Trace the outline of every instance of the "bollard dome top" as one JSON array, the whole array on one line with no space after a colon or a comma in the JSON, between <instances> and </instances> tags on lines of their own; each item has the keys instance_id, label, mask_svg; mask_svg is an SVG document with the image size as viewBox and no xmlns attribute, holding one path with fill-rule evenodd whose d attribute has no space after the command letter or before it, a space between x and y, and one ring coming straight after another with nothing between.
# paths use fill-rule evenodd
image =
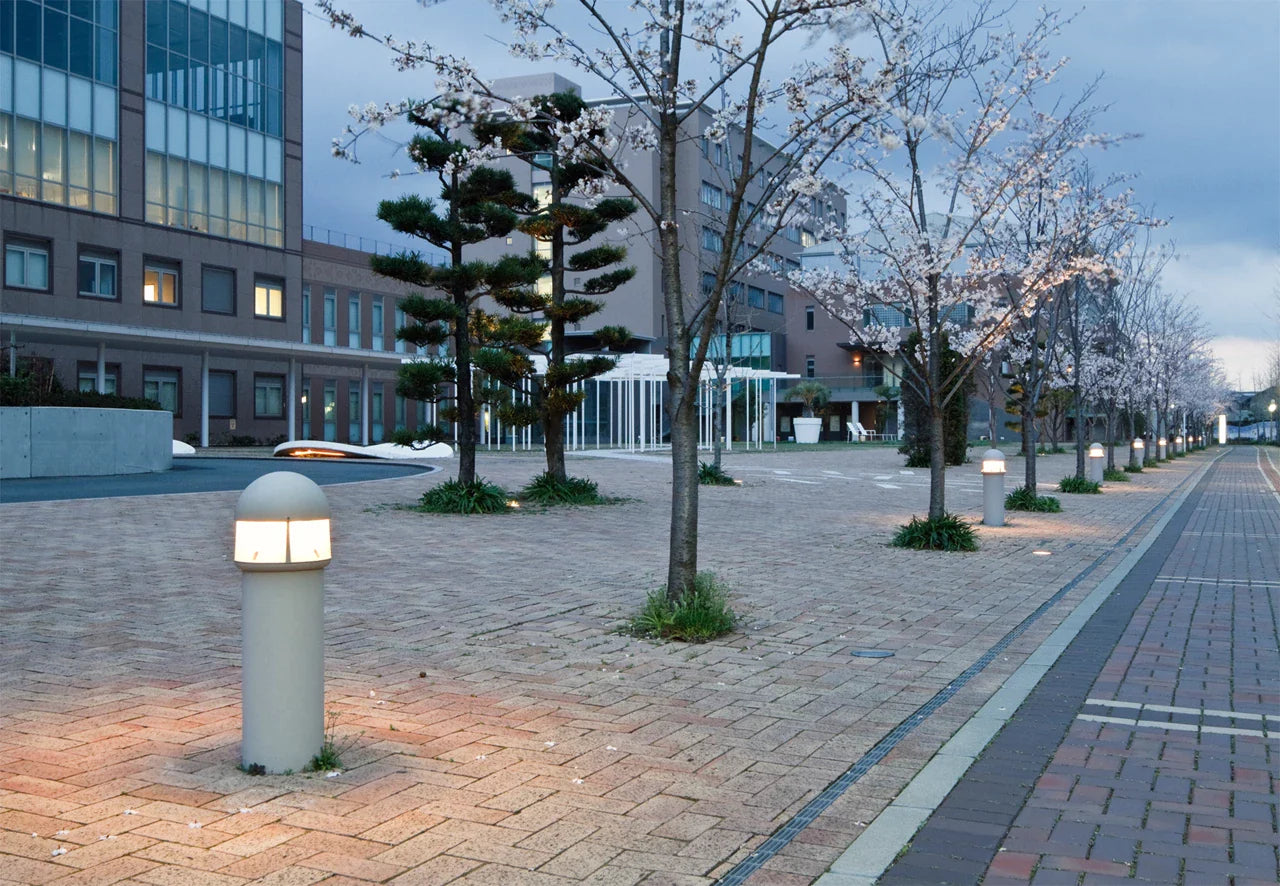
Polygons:
<instances>
[{"instance_id":1,"label":"bollard dome top","mask_svg":"<svg viewBox=\"0 0 1280 886\"><path fill-rule=\"evenodd\" d=\"M1005 473L1005 458L1003 454L999 449L992 448L983 453L982 460L981 473L988 474Z\"/></svg>"},{"instance_id":2,"label":"bollard dome top","mask_svg":"<svg viewBox=\"0 0 1280 886\"><path fill-rule=\"evenodd\" d=\"M1103 457L1104 453L1102 445L1096 442L1090 445L1089 452L1089 457Z\"/></svg>"},{"instance_id":3,"label":"bollard dome top","mask_svg":"<svg viewBox=\"0 0 1280 886\"><path fill-rule=\"evenodd\" d=\"M262 476L246 487L238 500L235 511L235 520L240 521L326 520L330 518L330 507L322 490L315 482L299 473L288 471L279 471Z\"/></svg>"}]
</instances>

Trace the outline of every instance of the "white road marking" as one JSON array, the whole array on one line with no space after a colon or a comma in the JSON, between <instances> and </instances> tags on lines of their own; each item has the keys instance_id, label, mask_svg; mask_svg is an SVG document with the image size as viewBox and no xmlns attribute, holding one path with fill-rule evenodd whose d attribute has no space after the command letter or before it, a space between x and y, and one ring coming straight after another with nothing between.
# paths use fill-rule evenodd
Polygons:
<instances>
[{"instance_id":1,"label":"white road marking","mask_svg":"<svg viewBox=\"0 0 1280 886\"><path fill-rule=\"evenodd\" d=\"M1280 740L1280 733L1268 735L1264 730L1253 730L1224 727L1201 726L1197 724L1179 723L1162 721L1142 720L1086 714L1080 714L1075 718L1078 720L1124 726L1163 729L1169 731L1179 731L1250 736L1259 738Z\"/></svg>"},{"instance_id":2,"label":"white road marking","mask_svg":"<svg viewBox=\"0 0 1280 886\"><path fill-rule=\"evenodd\" d=\"M1085 704L1142 711L1143 710L1167 713L1242 719L1262 721L1266 719L1280 720L1280 712L1268 714L1211 709L1130 702L1092 698L1087 698Z\"/></svg>"}]
</instances>

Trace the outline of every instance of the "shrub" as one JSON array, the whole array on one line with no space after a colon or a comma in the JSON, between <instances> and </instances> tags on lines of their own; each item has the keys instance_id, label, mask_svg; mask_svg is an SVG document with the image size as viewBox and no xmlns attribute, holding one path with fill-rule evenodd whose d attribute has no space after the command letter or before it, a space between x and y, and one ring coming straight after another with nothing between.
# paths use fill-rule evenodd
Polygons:
<instances>
[{"instance_id":1,"label":"shrub","mask_svg":"<svg viewBox=\"0 0 1280 886\"><path fill-rule=\"evenodd\" d=\"M1124 470L1120 469L1106 468L1103 473L1104 481L1109 482L1129 482L1130 479Z\"/></svg>"},{"instance_id":2,"label":"shrub","mask_svg":"<svg viewBox=\"0 0 1280 886\"><path fill-rule=\"evenodd\" d=\"M1006 509L1047 513L1061 512L1061 504L1057 498L1050 496L1040 496L1026 486L1019 486L1006 496L1005 503Z\"/></svg>"},{"instance_id":3,"label":"shrub","mask_svg":"<svg viewBox=\"0 0 1280 886\"><path fill-rule=\"evenodd\" d=\"M734 479L723 471L721 467L711 464L700 462L699 467L698 478L700 485L729 486L736 485Z\"/></svg>"},{"instance_id":4,"label":"shrub","mask_svg":"<svg viewBox=\"0 0 1280 886\"><path fill-rule=\"evenodd\" d=\"M1143 471L1142 466L1124 465L1123 471L1128 474L1135 473L1142 473Z\"/></svg>"},{"instance_id":5,"label":"shrub","mask_svg":"<svg viewBox=\"0 0 1280 886\"><path fill-rule=\"evenodd\" d=\"M520 497L528 501L545 506L564 505L589 505L600 504L605 501L599 493L597 484L593 481L583 478L568 477L562 481L549 472L542 472L521 490Z\"/></svg>"},{"instance_id":6,"label":"shrub","mask_svg":"<svg viewBox=\"0 0 1280 886\"><path fill-rule=\"evenodd\" d=\"M725 589L711 572L698 573L693 584L673 603L663 589L649 594L641 611L630 620L629 630L632 635L701 643L733 632L738 618L729 606Z\"/></svg>"},{"instance_id":7,"label":"shrub","mask_svg":"<svg viewBox=\"0 0 1280 886\"><path fill-rule=\"evenodd\" d=\"M1100 494L1102 490L1100 484L1077 476L1072 475L1062 479L1059 484L1059 490L1064 493L1083 494Z\"/></svg>"},{"instance_id":8,"label":"shrub","mask_svg":"<svg viewBox=\"0 0 1280 886\"><path fill-rule=\"evenodd\" d=\"M971 526L954 514L944 514L938 519L922 519L913 517L909 523L899 528L891 543L893 546L921 550L962 551L976 551L978 546L975 532Z\"/></svg>"},{"instance_id":9,"label":"shrub","mask_svg":"<svg viewBox=\"0 0 1280 886\"><path fill-rule=\"evenodd\" d=\"M488 483L480 477L472 483L463 483L457 480L450 480L423 493L418 509L428 513L469 514L495 513L507 510L509 496L501 487Z\"/></svg>"},{"instance_id":10,"label":"shrub","mask_svg":"<svg viewBox=\"0 0 1280 886\"><path fill-rule=\"evenodd\" d=\"M16 376L0 375L0 406L33 407L63 407L161 410L160 404L152 400L64 388L56 377L49 377L43 385L35 378L21 374Z\"/></svg>"},{"instance_id":11,"label":"shrub","mask_svg":"<svg viewBox=\"0 0 1280 886\"><path fill-rule=\"evenodd\" d=\"M1155 457L1147 456L1143 458L1143 468L1156 468L1159 466L1158 461Z\"/></svg>"}]
</instances>

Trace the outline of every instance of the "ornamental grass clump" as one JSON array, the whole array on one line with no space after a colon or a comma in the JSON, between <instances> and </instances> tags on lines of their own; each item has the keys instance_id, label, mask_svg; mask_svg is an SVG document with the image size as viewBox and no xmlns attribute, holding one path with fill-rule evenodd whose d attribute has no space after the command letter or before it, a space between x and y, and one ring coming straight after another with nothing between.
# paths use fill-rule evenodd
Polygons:
<instances>
[{"instance_id":1,"label":"ornamental grass clump","mask_svg":"<svg viewBox=\"0 0 1280 886\"><path fill-rule=\"evenodd\" d=\"M1015 510L1048 513L1061 512L1061 505L1059 500L1051 496L1040 496L1026 486L1019 486L1006 496L1005 503L1006 510Z\"/></svg>"},{"instance_id":2,"label":"ornamental grass clump","mask_svg":"<svg viewBox=\"0 0 1280 886\"><path fill-rule=\"evenodd\" d=\"M1108 468L1104 470L1103 477L1105 482L1128 482L1131 480L1123 469Z\"/></svg>"},{"instance_id":3,"label":"ornamental grass clump","mask_svg":"<svg viewBox=\"0 0 1280 886\"><path fill-rule=\"evenodd\" d=\"M1143 467L1136 465L1124 465L1123 471L1128 474L1141 473L1143 472Z\"/></svg>"},{"instance_id":4,"label":"ornamental grass clump","mask_svg":"<svg viewBox=\"0 0 1280 886\"><path fill-rule=\"evenodd\" d=\"M562 480L549 472L542 472L521 490L520 497L529 502L545 506L568 505L595 505L605 503L605 499L599 494L597 483L584 478L568 477Z\"/></svg>"},{"instance_id":5,"label":"ornamental grass clump","mask_svg":"<svg viewBox=\"0 0 1280 886\"><path fill-rule=\"evenodd\" d=\"M507 510L510 498L506 491L500 487L489 483L482 478L477 478L474 482L466 483L451 479L425 492L417 509L426 513L459 514L465 515L495 513Z\"/></svg>"},{"instance_id":6,"label":"ornamental grass clump","mask_svg":"<svg viewBox=\"0 0 1280 886\"><path fill-rule=\"evenodd\" d=\"M700 572L692 584L673 602L663 589L649 594L642 610L629 621L628 632L635 636L650 637L696 643L703 643L732 632L737 624L737 616L729 606L726 590L710 572Z\"/></svg>"},{"instance_id":7,"label":"ornamental grass clump","mask_svg":"<svg viewBox=\"0 0 1280 886\"><path fill-rule=\"evenodd\" d=\"M1059 490L1064 493L1081 494L1099 494L1102 492L1100 483L1090 481L1084 478L1072 475L1064 478L1059 482Z\"/></svg>"},{"instance_id":8,"label":"ornamental grass clump","mask_svg":"<svg viewBox=\"0 0 1280 886\"><path fill-rule=\"evenodd\" d=\"M933 519L924 519L913 517L909 523L899 528L891 543L892 546L920 550L959 551L969 552L978 550L977 539L973 527L955 515L948 513Z\"/></svg>"},{"instance_id":9,"label":"ornamental grass clump","mask_svg":"<svg viewBox=\"0 0 1280 886\"><path fill-rule=\"evenodd\" d=\"M699 462L698 478L701 485L725 486L735 486L735 480L718 465Z\"/></svg>"}]
</instances>

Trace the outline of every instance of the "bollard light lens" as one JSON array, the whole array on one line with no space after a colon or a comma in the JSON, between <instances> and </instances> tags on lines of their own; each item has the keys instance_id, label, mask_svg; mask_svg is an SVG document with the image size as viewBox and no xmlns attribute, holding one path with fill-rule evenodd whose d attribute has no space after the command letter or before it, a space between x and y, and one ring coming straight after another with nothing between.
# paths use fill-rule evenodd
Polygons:
<instances>
[{"instance_id":1,"label":"bollard light lens","mask_svg":"<svg viewBox=\"0 0 1280 886\"><path fill-rule=\"evenodd\" d=\"M316 520L289 521L289 543L288 562L295 563L326 561L331 559L330 523L327 518Z\"/></svg>"},{"instance_id":2,"label":"bollard light lens","mask_svg":"<svg viewBox=\"0 0 1280 886\"><path fill-rule=\"evenodd\" d=\"M1140 450L1144 449L1144 442L1140 439L1135 439L1133 443L1133 448L1136 450Z\"/></svg>"},{"instance_id":3,"label":"bollard light lens","mask_svg":"<svg viewBox=\"0 0 1280 886\"><path fill-rule=\"evenodd\" d=\"M257 479L240 495L235 514L234 561L243 571L295 571L322 568L331 560L330 525L330 509L322 491L312 480L293 472L273 472Z\"/></svg>"},{"instance_id":4,"label":"bollard light lens","mask_svg":"<svg viewBox=\"0 0 1280 886\"><path fill-rule=\"evenodd\" d=\"M287 521L248 521L240 520L235 523L234 561L238 563L251 564L285 564L289 525Z\"/></svg>"},{"instance_id":5,"label":"bollard light lens","mask_svg":"<svg viewBox=\"0 0 1280 886\"><path fill-rule=\"evenodd\" d=\"M1167 442L1166 438L1159 438L1158 441L1158 445L1162 446L1166 446Z\"/></svg>"},{"instance_id":6,"label":"bollard light lens","mask_svg":"<svg viewBox=\"0 0 1280 886\"><path fill-rule=\"evenodd\" d=\"M1005 462L1002 460L983 460L982 465L981 472L985 474L997 474L1005 472Z\"/></svg>"}]
</instances>

